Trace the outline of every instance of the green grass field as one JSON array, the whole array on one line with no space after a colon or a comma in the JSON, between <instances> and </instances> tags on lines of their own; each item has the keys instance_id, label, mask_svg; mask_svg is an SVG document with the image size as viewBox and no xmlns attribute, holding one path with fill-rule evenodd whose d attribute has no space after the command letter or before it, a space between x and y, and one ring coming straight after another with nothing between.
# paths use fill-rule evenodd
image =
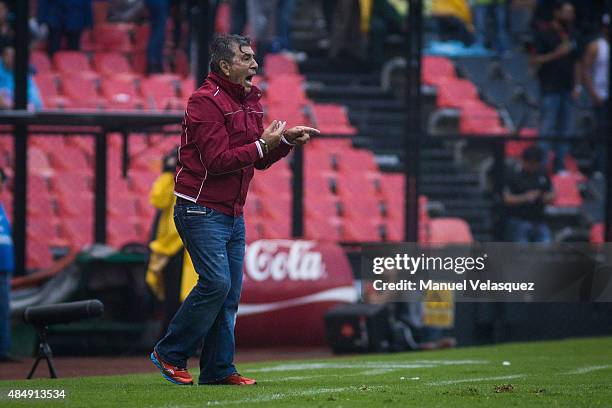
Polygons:
<instances>
[{"instance_id":1,"label":"green grass field","mask_svg":"<svg viewBox=\"0 0 612 408\"><path fill-rule=\"evenodd\" d=\"M457 407L490 406L524 406L612 407L612 337L548 342L521 343L440 351L342 357L322 360L283 361L240 365L241 373L258 379L259 385L252 387L208 386L174 386L155 374L71 379L0 382L0 406L55 407L190 407L217 406L262 407L395 407L420 406ZM57 400L41 399L12 399L7 396L10 390L65 390L65 398Z\"/></svg>"}]
</instances>

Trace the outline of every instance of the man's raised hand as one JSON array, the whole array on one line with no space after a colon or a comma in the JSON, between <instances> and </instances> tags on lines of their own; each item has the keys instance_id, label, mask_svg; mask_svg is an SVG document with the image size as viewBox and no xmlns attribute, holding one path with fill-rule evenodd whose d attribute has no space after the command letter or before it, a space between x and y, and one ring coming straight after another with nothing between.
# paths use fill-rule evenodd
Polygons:
<instances>
[{"instance_id":1,"label":"man's raised hand","mask_svg":"<svg viewBox=\"0 0 612 408\"><path fill-rule=\"evenodd\" d=\"M270 124L264 131L261 137L266 143L268 146L269 150L275 149L279 144L284 131L286 126L286 122L281 121L273 120Z\"/></svg>"}]
</instances>

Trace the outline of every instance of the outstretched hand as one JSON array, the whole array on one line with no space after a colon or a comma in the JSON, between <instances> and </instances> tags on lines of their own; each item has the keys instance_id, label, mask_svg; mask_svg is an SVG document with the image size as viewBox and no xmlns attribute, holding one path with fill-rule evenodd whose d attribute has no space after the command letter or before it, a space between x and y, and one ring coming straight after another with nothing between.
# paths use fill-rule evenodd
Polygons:
<instances>
[{"instance_id":1,"label":"outstretched hand","mask_svg":"<svg viewBox=\"0 0 612 408\"><path fill-rule=\"evenodd\" d=\"M319 130L311 127L303 126L295 126L285 131L284 135L288 142L301 146L305 145L309 141L311 136L320 134Z\"/></svg>"}]
</instances>

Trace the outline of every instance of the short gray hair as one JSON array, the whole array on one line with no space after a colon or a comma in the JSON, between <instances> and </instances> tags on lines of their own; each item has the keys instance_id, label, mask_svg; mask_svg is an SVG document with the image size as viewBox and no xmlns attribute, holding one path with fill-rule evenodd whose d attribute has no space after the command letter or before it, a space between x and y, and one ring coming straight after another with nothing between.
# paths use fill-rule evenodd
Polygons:
<instances>
[{"instance_id":1,"label":"short gray hair","mask_svg":"<svg viewBox=\"0 0 612 408\"><path fill-rule=\"evenodd\" d=\"M231 45L236 44L240 50L244 46L250 46L250 39L244 36L235 34L219 34L214 36L210 44L210 71L214 72L218 74L222 74L219 63L223 60L231 62L234 55L234 51Z\"/></svg>"}]
</instances>

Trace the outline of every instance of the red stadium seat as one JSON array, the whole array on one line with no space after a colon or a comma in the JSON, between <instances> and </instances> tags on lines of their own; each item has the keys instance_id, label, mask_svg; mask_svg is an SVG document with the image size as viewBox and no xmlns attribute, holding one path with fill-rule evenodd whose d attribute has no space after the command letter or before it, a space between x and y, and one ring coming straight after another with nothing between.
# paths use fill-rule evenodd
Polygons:
<instances>
[{"instance_id":1,"label":"red stadium seat","mask_svg":"<svg viewBox=\"0 0 612 408\"><path fill-rule=\"evenodd\" d=\"M464 220L457 218L434 218L429 221L429 231L430 235L429 239L429 243L436 244L465 244L473 242L473 239L469 225Z\"/></svg>"},{"instance_id":2,"label":"red stadium seat","mask_svg":"<svg viewBox=\"0 0 612 408\"><path fill-rule=\"evenodd\" d=\"M91 170L93 165L92 163L87 160L83 152L78 147L72 146L65 146L65 148L61 151L51 153L51 162L54 168L61 171L82 170Z\"/></svg>"},{"instance_id":3,"label":"red stadium seat","mask_svg":"<svg viewBox=\"0 0 612 408\"><path fill-rule=\"evenodd\" d=\"M506 143L505 152L506 156L514 158L520 158L522 155L524 150L531 146L535 144L534 138L537 138L538 134L537 129L531 128L523 128L520 133L520 137L525 139L525 141L510 141Z\"/></svg>"},{"instance_id":4,"label":"red stadium seat","mask_svg":"<svg viewBox=\"0 0 612 408\"><path fill-rule=\"evenodd\" d=\"M124 23L117 23L115 24L104 24L95 26L92 33L93 39L96 45L97 50L121 52L131 52L133 47L130 38L130 33L133 29L133 25Z\"/></svg>"},{"instance_id":5,"label":"red stadium seat","mask_svg":"<svg viewBox=\"0 0 612 408\"><path fill-rule=\"evenodd\" d=\"M127 59L123 54L116 52L105 52L103 53L96 53L93 57L93 64L96 70L100 75L107 76L113 76L117 74L128 73L132 73L132 70Z\"/></svg>"},{"instance_id":6,"label":"red stadium seat","mask_svg":"<svg viewBox=\"0 0 612 408\"><path fill-rule=\"evenodd\" d=\"M192 93L196 90L196 82L194 78L193 77L189 77L182 80L181 80L180 84L181 92L181 96L187 100Z\"/></svg>"},{"instance_id":7,"label":"red stadium seat","mask_svg":"<svg viewBox=\"0 0 612 408\"><path fill-rule=\"evenodd\" d=\"M382 240L381 231L381 225L378 223L367 218L362 218L360 219L352 219L349 221L345 221L343 225L343 241L352 242L378 242Z\"/></svg>"},{"instance_id":8,"label":"red stadium seat","mask_svg":"<svg viewBox=\"0 0 612 408\"><path fill-rule=\"evenodd\" d=\"M47 175L52 173L51 166L49 159L47 155L44 151L39 148L33 146L28 148L28 165L32 172L39 174Z\"/></svg>"},{"instance_id":9,"label":"red stadium seat","mask_svg":"<svg viewBox=\"0 0 612 408\"><path fill-rule=\"evenodd\" d=\"M362 197L365 199L375 199L378 194L373 182L361 172L345 172L338 175L338 194L347 200L351 200L357 197Z\"/></svg>"},{"instance_id":10,"label":"red stadium seat","mask_svg":"<svg viewBox=\"0 0 612 408\"><path fill-rule=\"evenodd\" d=\"M463 79L450 79L438 87L437 102L437 106L440 108L459 108L462 106L462 102L466 100L473 100L478 99L478 92L475 86L471 81Z\"/></svg>"},{"instance_id":11,"label":"red stadium seat","mask_svg":"<svg viewBox=\"0 0 612 408\"><path fill-rule=\"evenodd\" d=\"M309 122L304 112L303 107L297 105L287 104L280 104L275 102L275 103L267 105L265 108L266 115L266 119L264 123L264 127L268 126L273 120L287 121L286 129L299 125L309 125Z\"/></svg>"},{"instance_id":12,"label":"red stadium seat","mask_svg":"<svg viewBox=\"0 0 612 408\"><path fill-rule=\"evenodd\" d=\"M56 74L48 72L46 73L40 73L33 77L39 89L44 108L48 109L63 108L68 108L72 107L72 102L64 96L59 95L58 90L58 86L60 82L60 77Z\"/></svg>"},{"instance_id":13,"label":"red stadium seat","mask_svg":"<svg viewBox=\"0 0 612 408\"><path fill-rule=\"evenodd\" d=\"M60 219L69 218L80 218L85 222L93 220L94 208L94 197L92 191L84 191L80 192L75 190L71 191L63 190L56 195L57 208Z\"/></svg>"},{"instance_id":14,"label":"red stadium seat","mask_svg":"<svg viewBox=\"0 0 612 408\"><path fill-rule=\"evenodd\" d=\"M423 59L422 74L423 82L428 85L436 86L456 77L455 67L452 62L448 58L436 56L424 56Z\"/></svg>"},{"instance_id":15,"label":"red stadium seat","mask_svg":"<svg viewBox=\"0 0 612 408\"><path fill-rule=\"evenodd\" d=\"M580 193L579 184L585 181L584 175L577 173L572 173L566 172L553 175L551 181L556 194L554 202L552 204L553 207L566 208L577 208L583 205L583 199Z\"/></svg>"},{"instance_id":16,"label":"red stadium seat","mask_svg":"<svg viewBox=\"0 0 612 408\"><path fill-rule=\"evenodd\" d=\"M591 243L600 244L605 242L605 226L603 223L599 223L593 225L590 230L590 241Z\"/></svg>"},{"instance_id":17,"label":"red stadium seat","mask_svg":"<svg viewBox=\"0 0 612 408\"><path fill-rule=\"evenodd\" d=\"M142 24L137 26L135 30L134 41L134 51L145 51L147 47L150 33L150 29L149 24Z\"/></svg>"},{"instance_id":18,"label":"red stadium seat","mask_svg":"<svg viewBox=\"0 0 612 408\"><path fill-rule=\"evenodd\" d=\"M27 243L26 256L26 267L29 269L40 269L47 268L51 267L53 263L53 259L51 251L49 245L48 241L44 240L28 239Z\"/></svg>"},{"instance_id":19,"label":"red stadium seat","mask_svg":"<svg viewBox=\"0 0 612 408\"><path fill-rule=\"evenodd\" d=\"M169 74L159 74L144 78L141 82L141 92L145 99L148 106L152 109L160 111L169 110L182 110L187 102L179 98L178 95L180 85L178 76Z\"/></svg>"},{"instance_id":20,"label":"red stadium seat","mask_svg":"<svg viewBox=\"0 0 612 408\"><path fill-rule=\"evenodd\" d=\"M93 222L92 218L76 217L64 217L61 218L59 227L62 235L73 249L78 250L92 244L94 240L93 231Z\"/></svg>"},{"instance_id":21,"label":"red stadium seat","mask_svg":"<svg viewBox=\"0 0 612 408\"><path fill-rule=\"evenodd\" d=\"M108 244L113 247L118 248L130 243L143 243L147 242L148 238L142 228L137 222L124 219L120 219L110 218L107 227Z\"/></svg>"},{"instance_id":22,"label":"red stadium seat","mask_svg":"<svg viewBox=\"0 0 612 408\"><path fill-rule=\"evenodd\" d=\"M134 80L129 77L113 77L111 78L102 78L100 88L102 95L107 99L107 105L109 109L117 109L121 110L128 109L145 109L145 102L138 94Z\"/></svg>"},{"instance_id":23,"label":"red stadium seat","mask_svg":"<svg viewBox=\"0 0 612 408\"><path fill-rule=\"evenodd\" d=\"M46 52L40 51L33 51L31 55L30 61L36 70L36 74L47 73L52 71L51 63Z\"/></svg>"},{"instance_id":24,"label":"red stadium seat","mask_svg":"<svg viewBox=\"0 0 612 408\"><path fill-rule=\"evenodd\" d=\"M284 55L280 54L267 54L264 63L267 77L272 77L287 74L298 74L299 70L297 64L290 58Z\"/></svg>"},{"instance_id":25,"label":"red stadium seat","mask_svg":"<svg viewBox=\"0 0 612 408\"><path fill-rule=\"evenodd\" d=\"M378 171L378 166L375 161L373 153L371 151L364 149L352 149L341 153L343 154L338 155L338 171L345 173L361 173L367 171Z\"/></svg>"},{"instance_id":26,"label":"red stadium seat","mask_svg":"<svg viewBox=\"0 0 612 408\"><path fill-rule=\"evenodd\" d=\"M357 133L357 129L350 125L345 107L337 104L320 104L314 103L311 105L311 109L314 119L314 124L323 134L344 135L353 135Z\"/></svg>"},{"instance_id":27,"label":"red stadium seat","mask_svg":"<svg viewBox=\"0 0 612 408\"><path fill-rule=\"evenodd\" d=\"M70 98L76 107L80 108L95 109L103 109L106 105L106 100L99 95L98 90L98 85L99 79L95 76L82 76L73 74L63 78L62 85L64 94Z\"/></svg>"},{"instance_id":28,"label":"red stadium seat","mask_svg":"<svg viewBox=\"0 0 612 408\"><path fill-rule=\"evenodd\" d=\"M342 240L341 229L342 231L342 223L339 217L305 217L305 229L304 238L321 241L326 241L337 242Z\"/></svg>"},{"instance_id":29,"label":"red stadium seat","mask_svg":"<svg viewBox=\"0 0 612 408\"><path fill-rule=\"evenodd\" d=\"M63 74L79 74L81 75L85 73L92 72L90 64L86 54L78 51L59 51L53 55L53 62L56 70ZM69 75L67 78L70 79Z\"/></svg>"},{"instance_id":30,"label":"red stadium seat","mask_svg":"<svg viewBox=\"0 0 612 408\"><path fill-rule=\"evenodd\" d=\"M269 103L299 105L305 105L308 101L304 90L302 77L296 76L282 76L280 77L276 77L268 80L268 87L266 91L266 97Z\"/></svg>"}]
</instances>

